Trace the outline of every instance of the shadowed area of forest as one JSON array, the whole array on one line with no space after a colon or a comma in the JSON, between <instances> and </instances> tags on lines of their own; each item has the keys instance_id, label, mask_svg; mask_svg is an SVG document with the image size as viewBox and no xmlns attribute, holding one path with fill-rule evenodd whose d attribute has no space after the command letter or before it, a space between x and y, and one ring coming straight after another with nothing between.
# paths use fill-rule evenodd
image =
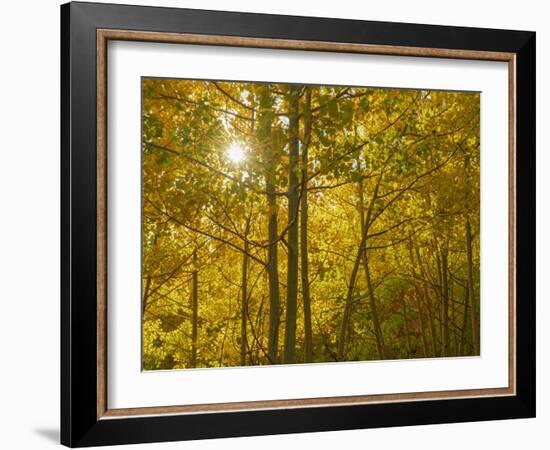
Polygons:
<instances>
[{"instance_id":1,"label":"shadowed area of forest","mask_svg":"<svg viewBox=\"0 0 550 450\"><path fill-rule=\"evenodd\" d=\"M142 255L143 366L145 370L479 355L479 162L479 124L480 98L478 93L288 84L143 78L142 86L142 200L143 206Z\"/></svg>"}]
</instances>

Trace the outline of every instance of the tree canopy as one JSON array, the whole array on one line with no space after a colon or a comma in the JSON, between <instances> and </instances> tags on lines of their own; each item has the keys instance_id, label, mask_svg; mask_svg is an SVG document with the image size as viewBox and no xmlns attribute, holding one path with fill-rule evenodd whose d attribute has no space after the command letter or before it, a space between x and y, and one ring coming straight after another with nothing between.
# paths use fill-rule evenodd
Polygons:
<instances>
[{"instance_id":1,"label":"tree canopy","mask_svg":"<svg viewBox=\"0 0 550 450\"><path fill-rule=\"evenodd\" d=\"M478 93L337 86L144 78L142 84L142 251L143 366L145 370L248 365L479 355L479 122L480 102Z\"/></svg>"}]
</instances>

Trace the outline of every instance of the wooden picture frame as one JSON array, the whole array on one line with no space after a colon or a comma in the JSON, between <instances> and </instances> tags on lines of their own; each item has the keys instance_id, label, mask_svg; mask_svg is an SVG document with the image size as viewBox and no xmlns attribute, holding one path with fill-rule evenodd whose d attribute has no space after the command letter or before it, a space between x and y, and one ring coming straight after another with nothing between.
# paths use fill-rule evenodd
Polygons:
<instances>
[{"instance_id":1,"label":"wooden picture frame","mask_svg":"<svg viewBox=\"0 0 550 450\"><path fill-rule=\"evenodd\" d=\"M533 417L535 413L535 34L528 32L375 22L86 3L76 2L61 6L61 143L61 202L62 206L61 265L61 442L70 447L286 433ZM107 44L109 40L281 49L499 61L507 62L509 70L509 312L509 385L503 388L337 397L240 402L119 409L110 409L107 404L107 304L106 300L107 246L107 119L106 114Z\"/></svg>"}]
</instances>

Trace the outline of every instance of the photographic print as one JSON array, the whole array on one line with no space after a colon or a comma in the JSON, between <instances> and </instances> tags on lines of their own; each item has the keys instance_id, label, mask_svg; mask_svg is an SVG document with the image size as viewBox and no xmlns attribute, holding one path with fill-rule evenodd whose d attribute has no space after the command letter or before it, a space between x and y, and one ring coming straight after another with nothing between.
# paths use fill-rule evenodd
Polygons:
<instances>
[{"instance_id":1,"label":"photographic print","mask_svg":"<svg viewBox=\"0 0 550 450\"><path fill-rule=\"evenodd\" d=\"M142 369L155 370L472 356L480 355L480 93L468 92L369 87L156 78L143 77L142 90Z\"/></svg>"},{"instance_id":2,"label":"photographic print","mask_svg":"<svg viewBox=\"0 0 550 450\"><path fill-rule=\"evenodd\" d=\"M143 443L526 418L536 417L535 189L536 32L416 24L75 2L61 5L61 168L61 317L61 443L73 447Z\"/></svg>"}]
</instances>

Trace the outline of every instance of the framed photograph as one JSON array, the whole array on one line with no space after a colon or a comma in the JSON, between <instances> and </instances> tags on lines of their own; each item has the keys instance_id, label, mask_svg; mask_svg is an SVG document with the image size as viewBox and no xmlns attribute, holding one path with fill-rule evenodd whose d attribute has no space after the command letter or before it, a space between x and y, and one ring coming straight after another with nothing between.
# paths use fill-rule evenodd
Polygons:
<instances>
[{"instance_id":1,"label":"framed photograph","mask_svg":"<svg viewBox=\"0 0 550 450\"><path fill-rule=\"evenodd\" d=\"M62 221L61 442L70 447L535 417L535 33L531 32L70 2L61 7Z\"/></svg>"}]
</instances>

